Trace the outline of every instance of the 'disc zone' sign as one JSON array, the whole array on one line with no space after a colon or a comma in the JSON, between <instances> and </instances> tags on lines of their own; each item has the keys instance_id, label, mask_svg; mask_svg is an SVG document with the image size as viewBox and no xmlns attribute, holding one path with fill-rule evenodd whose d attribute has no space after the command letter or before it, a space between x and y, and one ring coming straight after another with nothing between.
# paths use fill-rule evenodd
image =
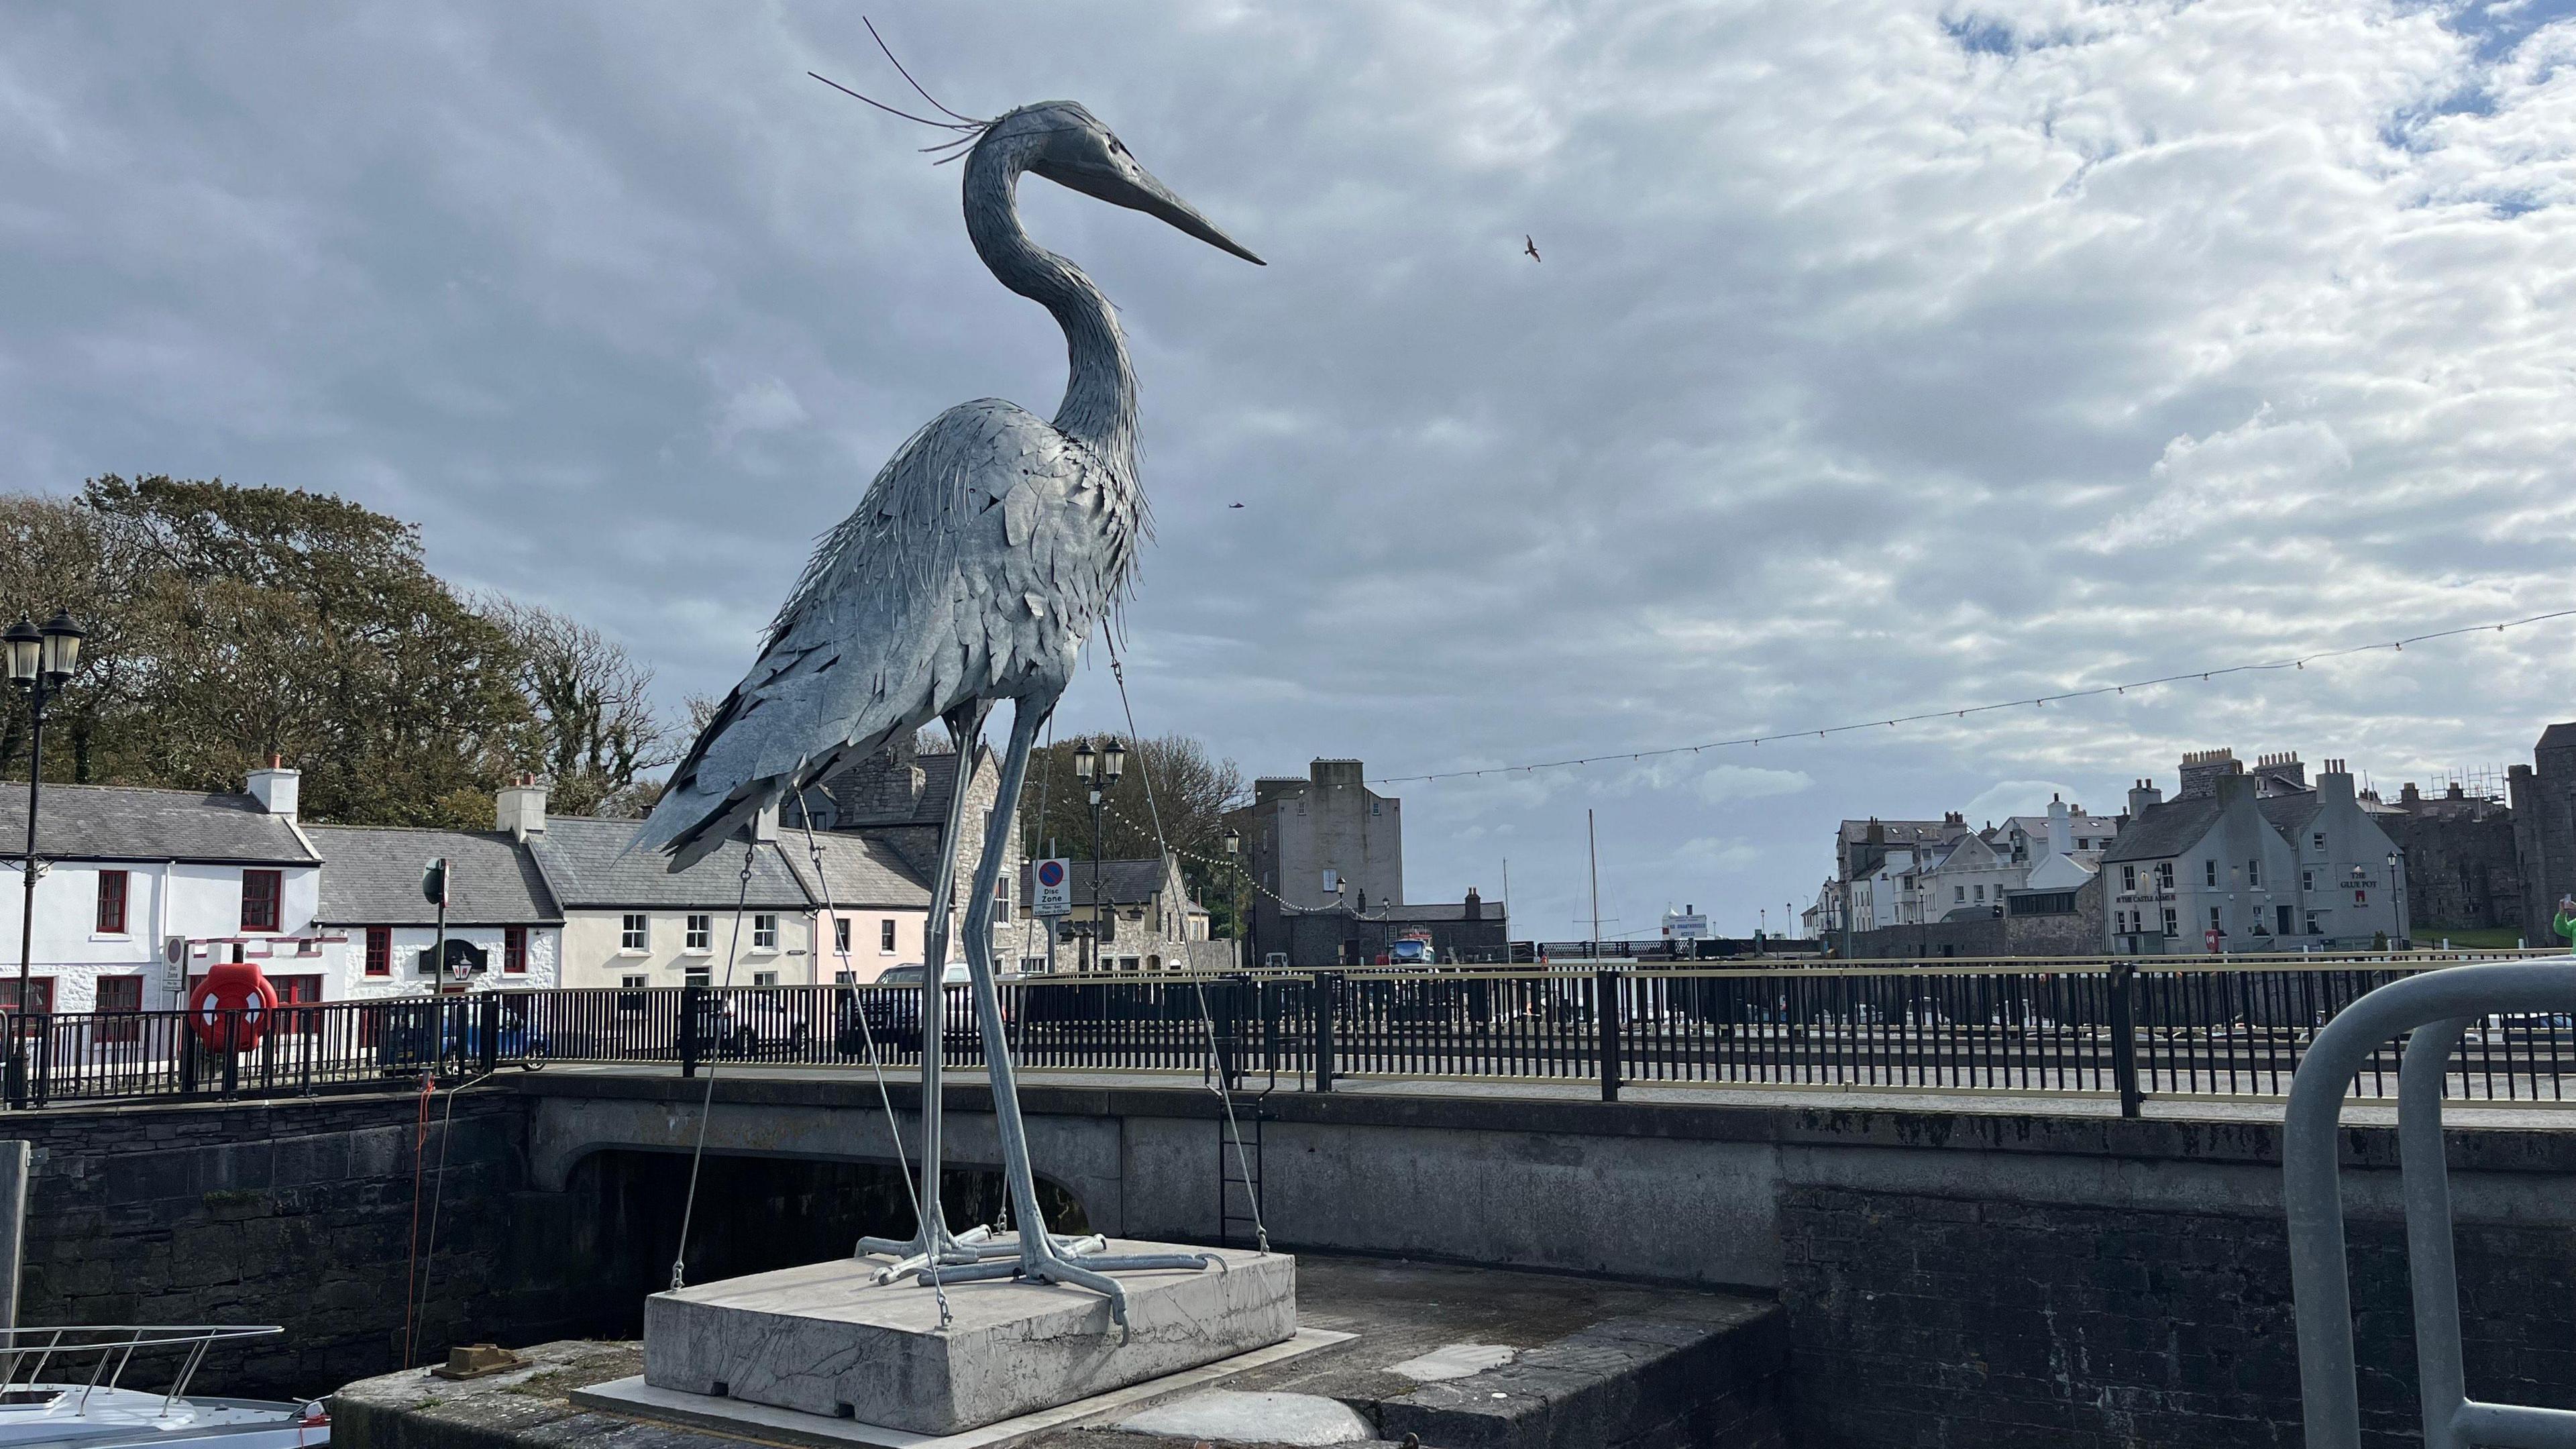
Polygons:
<instances>
[{"instance_id":1,"label":"'disc zone' sign","mask_svg":"<svg viewBox=\"0 0 2576 1449\"><path fill-rule=\"evenodd\" d=\"M1068 915L1071 911L1070 888L1070 862L1060 857L1036 861L1033 871L1034 890L1030 908L1033 914L1043 917Z\"/></svg>"}]
</instances>

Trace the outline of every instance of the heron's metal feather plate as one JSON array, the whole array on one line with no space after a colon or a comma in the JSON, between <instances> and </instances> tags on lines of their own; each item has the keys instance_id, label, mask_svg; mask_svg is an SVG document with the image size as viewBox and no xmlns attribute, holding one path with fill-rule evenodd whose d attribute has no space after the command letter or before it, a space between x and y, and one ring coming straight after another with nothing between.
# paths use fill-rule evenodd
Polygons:
<instances>
[{"instance_id":1,"label":"heron's metal feather plate","mask_svg":"<svg viewBox=\"0 0 2576 1449\"><path fill-rule=\"evenodd\" d=\"M1117 598L1135 558L1140 509L1133 481L1117 463L1007 400L984 399L950 408L906 442L874 480L857 511L825 535L771 630L762 655L694 744L637 840L637 848L687 847L741 813L829 770L843 754L867 750L972 698L1052 697L1063 688L1083 639Z\"/></svg>"}]
</instances>

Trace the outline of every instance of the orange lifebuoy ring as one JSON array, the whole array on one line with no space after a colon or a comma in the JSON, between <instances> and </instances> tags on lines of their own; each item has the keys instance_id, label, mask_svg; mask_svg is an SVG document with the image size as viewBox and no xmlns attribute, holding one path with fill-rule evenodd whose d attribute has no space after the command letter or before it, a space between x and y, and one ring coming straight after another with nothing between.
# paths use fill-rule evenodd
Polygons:
<instances>
[{"instance_id":1,"label":"orange lifebuoy ring","mask_svg":"<svg viewBox=\"0 0 2576 1449\"><path fill-rule=\"evenodd\" d=\"M254 963L224 962L211 965L209 972L192 987L189 998L189 1026L202 1045L211 1051L239 1053L253 1047L269 1028L279 1001L275 990Z\"/></svg>"}]
</instances>

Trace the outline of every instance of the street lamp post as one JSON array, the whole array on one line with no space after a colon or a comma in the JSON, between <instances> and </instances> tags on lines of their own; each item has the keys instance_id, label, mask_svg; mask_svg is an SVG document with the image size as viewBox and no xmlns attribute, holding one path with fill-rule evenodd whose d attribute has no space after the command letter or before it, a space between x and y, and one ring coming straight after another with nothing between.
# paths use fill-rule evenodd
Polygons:
<instances>
[{"instance_id":1,"label":"street lamp post","mask_svg":"<svg viewBox=\"0 0 2576 1449\"><path fill-rule=\"evenodd\" d=\"M2392 949L2405 938L2407 925L2405 899L2399 885L2398 875L2402 852L2392 850L2386 856L2391 904L2393 930L2391 934Z\"/></svg>"},{"instance_id":2,"label":"street lamp post","mask_svg":"<svg viewBox=\"0 0 2576 1449\"><path fill-rule=\"evenodd\" d=\"M1074 755L1075 774L1088 786L1088 799L1093 812L1094 834L1092 915L1086 935L1090 942L1091 969L1100 969L1102 926L1107 923L1107 906L1103 898L1103 857L1105 833L1105 790L1116 785L1123 773L1127 753L1119 740L1108 736L1096 756L1088 739L1078 743Z\"/></svg>"},{"instance_id":3,"label":"street lamp post","mask_svg":"<svg viewBox=\"0 0 2576 1449\"><path fill-rule=\"evenodd\" d=\"M24 616L0 636L6 642L10 677L28 696L31 722L29 784L23 873L22 936L16 1000L5 1086L12 1107L25 1107L28 1093L27 1022L32 1013L31 990L32 927L37 883L41 873L37 856L37 833L43 725L49 698L74 674L85 633L64 610L59 610L40 628Z\"/></svg>"},{"instance_id":4,"label":"street lamp post","mask_svg":"<svg viewBox=\"0 0 2576 1449\"><path fill-rule=\"evenodd\" d=\"M1221 837L1223 849L1235 877L1230 895L1234 904L1234 928L1240 952L1237 967L1248 969L1252 964L1252 946L1248 926L1249 905L1244 888L1246 882L1244 869L1240 859L1241 837L1235 829L1228 827Z\"/></svg>"}]
</instances>

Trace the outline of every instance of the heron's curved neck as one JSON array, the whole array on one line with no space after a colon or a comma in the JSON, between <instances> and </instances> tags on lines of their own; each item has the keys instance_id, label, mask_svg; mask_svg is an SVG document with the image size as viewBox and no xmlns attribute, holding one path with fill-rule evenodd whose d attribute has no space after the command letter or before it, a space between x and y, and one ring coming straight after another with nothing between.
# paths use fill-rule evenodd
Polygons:
<instances>
[{"instance_id":1,"label":"heron's curved neck","mask_svg":"<svg viewBox=\"0 0 2576 1449\"><path fill-rule=\"evenodd\" d=\"M965 163L964 206L967 229L980 258L1006 287L1047 307L1065 332L1069 357L1069 382L1053 423L1060 431L1085 441L1117 461L1132 465L1136 432L1136 383L1114 312L1104 295L1076 265L1032 243L1018 216L1014 190L1025 163L1007 148L978 146Z\"/></svg>"}]
</instances>

